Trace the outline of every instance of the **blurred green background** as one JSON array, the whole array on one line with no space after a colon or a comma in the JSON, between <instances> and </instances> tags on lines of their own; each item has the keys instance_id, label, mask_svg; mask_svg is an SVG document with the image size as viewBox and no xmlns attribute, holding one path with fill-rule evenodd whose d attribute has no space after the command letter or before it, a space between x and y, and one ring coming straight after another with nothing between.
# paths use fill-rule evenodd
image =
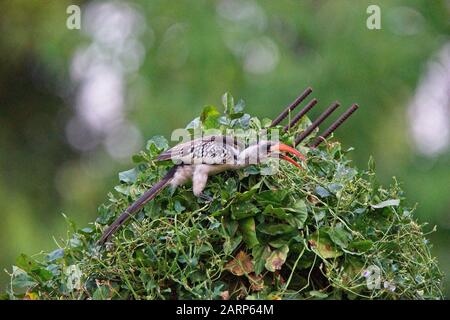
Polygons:
<instances>
[{"instance_id":1,"label":"blurred green background","mask_svg":"<svg viewBox=\"0 0 450 320\"><path fill-rule=\"evenodd\" d=\"M18 0L0 2L0 220L0 268L9 270L19 252L30 254L55 248L54 240L65 236L66 225L61 213L65 213L81 227L94 220L97 214L96 209L117 182L117 173L132 167L130 155L144 147L145 140L156 134L169 136L173 129L183 127L207 104L219 105L222 93L226 91L246 101L247 111L262 117L273 117L308 86L312 86L320 104L310 113L315 116L336 98L346 107L357 101L362 108L336 134L344 145L356 147L352 157L357 167L366 167L369 156L374 155L380 182L389 183L394 175L402 182L411 206L418 202L416 214L420 222L429 222L428 231L437 225L437 232L429 235L442 270L447 274L446 297L450 296L450 131L450 1L438 0L347 1L343 0L273 1L234 0L212 1L57 1ZM66 27L67 7L72 4L81 6L81 30L70 30ZM377 4L381 10L381 30L369 30L366 26L368 4ZM7 275L3 271L0 276L0 287L7 287Z\"/></svg>"}]
</instances>

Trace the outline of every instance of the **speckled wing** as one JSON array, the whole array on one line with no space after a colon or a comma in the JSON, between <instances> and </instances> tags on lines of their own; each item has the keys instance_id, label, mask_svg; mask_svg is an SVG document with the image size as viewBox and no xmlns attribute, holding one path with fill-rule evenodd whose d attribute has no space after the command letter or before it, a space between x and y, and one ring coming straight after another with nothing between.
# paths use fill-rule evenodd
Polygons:
<instances>
[{"instance_id":1,"label":"speckled wing","mask_svg":"<svg viewBox=\"0 0 450 320\"><path fill-rule=\"evenodd\" d=\"M227 163L234 164L243 144L233 137L229 136L224 136L216 135L214 136L208 136L192 140L191 141L179 144L172 148L161 153L157 158L158 161L171 160L178 164L222 164Z\"/></svg>"}]
</instances>

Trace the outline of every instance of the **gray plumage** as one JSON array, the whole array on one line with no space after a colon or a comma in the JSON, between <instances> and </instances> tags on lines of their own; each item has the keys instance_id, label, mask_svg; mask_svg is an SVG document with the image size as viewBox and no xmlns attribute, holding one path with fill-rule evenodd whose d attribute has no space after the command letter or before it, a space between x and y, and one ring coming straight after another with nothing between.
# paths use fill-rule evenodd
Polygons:
<instances>
[{"instance_id":1,"label":"gray plumage","mask_svg":"<svg viewBox=\"0 0 450 320\"><path fill-rule=\"evenodd\" d=\"M236 139L230 136L214 135L195 139L184 143L179 144L172 148L161 153L156 159L157 161L171 160L176 164L197 164L201 163L208 164L218 164L235 162L244 146Z\"/></svg>"},{"instance_id":2,"label":"gray plumage","mask_svg":"<svg viewBox=\"0 0 450 320\"><path fill-rule=\"evenodd\" d=\"M247 166L252 163L259 163L268 157L268 152L273 143L269 141L261 141L246 148L235 138L229 136L215 135L192 140L188 142L179 144L172 148L161 153L156 159L158 161L164 161L171 160L175 164L161 180L145 193L128 208L106 229L98 243L101 244L105 243L116 230L133 214L139 211L146 203L152 199L168 185L175 188L192 180L193 184L193 194L199 197L206 197L203 193L209 176L228 170L234 170Z\"/></svg>"}]
</instances>

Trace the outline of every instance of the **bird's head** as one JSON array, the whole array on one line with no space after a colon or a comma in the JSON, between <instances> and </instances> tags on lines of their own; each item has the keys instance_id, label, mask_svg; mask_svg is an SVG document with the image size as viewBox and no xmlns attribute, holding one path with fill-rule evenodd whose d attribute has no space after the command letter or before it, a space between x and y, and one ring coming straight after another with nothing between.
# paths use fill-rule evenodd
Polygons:
<instances>
[{"instance_id":1,"label":"bird's head","mask_svg":"<svg viewBox=\"0 0 450 320\"><path fill-rule=\"evenodd\" d=\"M289 153L306 162L306 157L294 148L280 142L267 140L263 140L251 145L247 148L243 150L239 157L241 162L247 164L259 164L265 162L269 158L278 158L289 162L299 168L303 167L285 153Z\"/></svg>"}]
</instances>

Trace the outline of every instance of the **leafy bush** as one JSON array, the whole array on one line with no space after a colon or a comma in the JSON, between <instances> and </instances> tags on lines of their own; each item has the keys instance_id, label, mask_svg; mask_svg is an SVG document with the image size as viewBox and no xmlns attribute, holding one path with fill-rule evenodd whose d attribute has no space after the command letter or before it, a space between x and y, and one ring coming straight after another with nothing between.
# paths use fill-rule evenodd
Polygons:
<instances>
[{"instance_id":1,"label":"leafy bush","mask_svg":"<svg viewBox=\"0 0 450 320\"><path fill-rule=\"evenodd\" d=\"M80 229L66 217L69 226L68 237L60 243L55 251L30 257L21 254L11 272L11 285L4 297L32 299L327 299L431 299L442 298L440 272L421 227L413 218L414 208L407 206L403 193L396 180L387 188L377 185L372 159L367 170L356 170L345 155L352 149L344 150L338 142L323 143L318 149L299 147L308 157L307 170L294 170L290 164L281 164L276 175L261 175L270 165L249 167L243 170L223 173L210 178L206 191L214 200L208 203L194 197L189 185L174 190L166 189L118 231L105 249L95 245L104 229L134 200L165 174L171 163L156 164L153 159L169 146L167 140L159 136L148 141L146 149L133 157L136 167L119 175L120 183L108 197L108 201L100 206L98 219L88 227ZM243 112L243 103L234 104L231 96L225 95L225 114L219 113L216 108L209 106L187 127L230 129L261 129L271 124L268 119L260 120ZM290 144L294 136L311 122L306 118L280 138Z\"/></svg>"}]
</instances>

